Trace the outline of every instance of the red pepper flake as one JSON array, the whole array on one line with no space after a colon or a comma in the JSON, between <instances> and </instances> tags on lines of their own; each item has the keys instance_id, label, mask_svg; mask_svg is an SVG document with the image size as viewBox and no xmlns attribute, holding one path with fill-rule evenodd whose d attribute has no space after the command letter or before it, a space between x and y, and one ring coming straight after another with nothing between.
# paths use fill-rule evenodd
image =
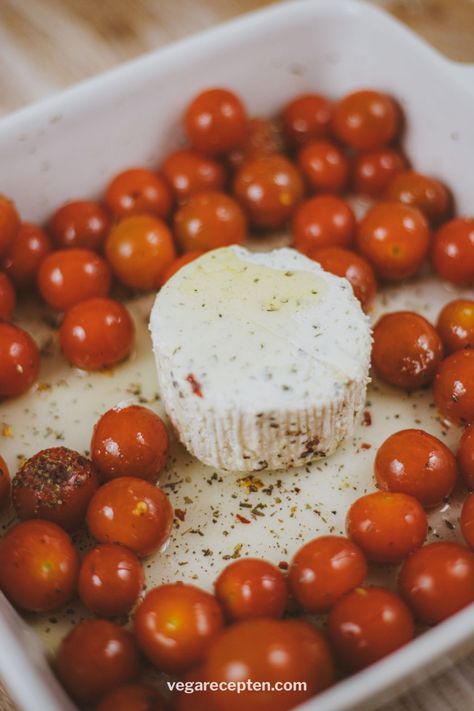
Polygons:
<instances>
[{"instance_id":1,"label":"red pepper flake","mask_svg":"<svg viewBox=\"0 0 474 711\"><path fill-rule=\"evenodd\" d=\"M280 561L278 565L278 568L282 570L288 570L289 566L288 562L284 561Z\"/></svg>"},{"instance_id":2,"label":"red pepper flake","mask_svg":"<svg viewBox=\"0 0 474 711\"><path fill-rule=\"evenodd\" d=\"M366 450L370 449L373 446L369 443L363 442L360 446L361 449Z\"/></svg>"},{"instance_id":3,"label":"red pepper flake","mask_svg":"<svg viewBox=\"0 0 474 711\"><path fill-rule=\"evenodd\" d=\"M175 517L184 523L186 515L186 510L178 509L180 508L175 508Z\"/></svg>"},{"instance_id":4,"label":"red pepper flake","mask_svg":"<svg viewBox=\"0 0 474 711\"><path fill-rule=\"evenodd\" d=\"M241 523L246 524L250 524L251 522L250 520L244 517L239 514L236 514L236 519Z\"/></svg>"},{"instance_id":5,"label":"red pepper flake","mask_svg":"<svg viewBox=\"0 0 474 711\"><path fill-rule=\"evenodd\" d=\"M372 418L371 414L367 409L365 412L364 410L362 424L365 426L371 426L372 424Z\"/></svg>"},{"instance_id":6,"label":"red pepper flake","mask_svg":"<svg viewBox=\"0 0 474 711\"><path fill-rule=\"evenodd\" d=\"M186 378L186 380L191 386L193 394L194 394L199 397L203 397L201 386L199 382L196 379L194 375L190 373Z\"/></svg>"}]
</instances>

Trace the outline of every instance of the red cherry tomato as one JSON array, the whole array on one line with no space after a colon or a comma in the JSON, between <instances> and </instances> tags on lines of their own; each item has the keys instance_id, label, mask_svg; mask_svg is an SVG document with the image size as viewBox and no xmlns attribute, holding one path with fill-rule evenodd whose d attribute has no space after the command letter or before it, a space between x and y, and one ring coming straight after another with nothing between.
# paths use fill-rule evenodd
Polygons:
<instances>
[{"instance_id":1,"label":"red cherry tomato","mask_svg":"<svg viewBox=\"0 0 474 711\"><path fill-rule=\"evenodd\" d=\"M127 309L121 304L111 299L101 298L94 298L80 303L71 308L66 314L60 328L60 342L62 351L69 362L76 367L86 370L97 370L115 365L124 360L129 354L133 344L135 330L133 322Z\"/></svg>"},{"instance_id":2,"label":"red cherry tomato","mask_svg":"<svg viewBox=\"0 0 474 711\"><path fill-rule=\"evenodd\" d=\"M91 444L91 459L105 480L123 476L134 476L156 482L160 476L167 459L169 444L168 431L162 419L151 410L139 405L112 408L102 415L94 428Z\"/></svg>"},{"instance_id":3,"label":"red cherry tomato","mask_svg":"<svg viewBox=\"0 0 474 711\"><path fill-rule=\"evenodd\" d=\"M451 211L452 205L451 195L445 186L438 180L411 170L406 170L397 174L389 184L386 194L387 200L396 200L420 209L431 224L437 224L446 219Z\"/></svg>"},{"instance_id":4,"label":"red cherry tomato","mask_svg":"<svg viewBox=\"0 0 474 711\"><path fill-rule=\"evenodd\" d=\"M161 287L162 286L183 267L185 266L204 254L203 250L195 250L193 251L187 252L182 255L174 260L171 264L165 271L162 277Z\"/></svg>"},{"instance_id":5,"label":"red cherry tomato","mask_svg":"<svg viewBox=\"0 0 474 711\"><path fill-rule=\"evenodd\" d=\"M20 523L8 531L0 541L0 588L15 607L34 612L45 612L59 608L70 600L75 591L79 567L79 557L68 534L55 524L48 521L32 520Z\"/></svg>"},{"instance_id":6,"label":"red cherry tomato","mask_svg":"<svg viewBox=\"0 0 474 711\"><path fill-rule=\"evenodd\" d=\"M435 402L442 415L452 421L467 424L474 421L474 350L464 350L453 353L442 362L436 375L433 387Z\"/></svg>"},{"instance_id":7,"label":"red cherry tomato","mask_svg":"<svg viewBox=\"0 0 474 711\"><path fill-rule=\"evenodd\" d=\"M376 662L395 651L412 640L414 636L414 627L411 612L399 596L381 587L360 587L349 593L336 603L329 614L328 623L329 638L333 648L343 667L351 671L358 671Z\"/></svg>"},{"instance_id":8,"label":"red cherry tomato","mask_svg":"<svg viewBox=\"0 0 474 711\"><path fill-rule=\"evenodd\" d=\"M10 278L4 273L0 272L0 321L10 321L12 317L16 304L16 295Z\"/></svg>"},{"instance_id":9,"label":"red cherry tomato","mask_svg":"<svg viewBox=\"0 0 474 711\"><path fill-rule=\"evenodd\" d=\"M350 205L339 197L328 195L321 195L303 202L295 212L292 223L292 231L294 246L299 250L311 257L316 250L328 247L349 247L353 239L356 223L355 217Z\"/></svg>"},{"instance_id":10,"label":"red cherry tomato","mask_svg":"<svg viewBox=\"0 0 474 711\"><path fill-rule=\"evenodd\" d=\"M77 200L65 204L54 213L49 222L48 229L56 249L75 248L93 250L101 250L106 236L110 227L110 219L107 213L99 203L87 200Z\"/></svg>"},{"instance_id":11,"label":"red cherry tomato","mask_svg":"<svg viewBox=\"0 0 474 711\"><path fill-rule=\"evenodd\" d=\"M450 542L437 542L423 547L411 555L402 567L399 577L399 587L401 595L421 622L432 625L442 621L474 601L474 554L462 545Z\"/></svg>"},{"instance_id":12,"label":"red cherry tomato","mask_svg":"<svg viewBox=\"0 0 474 711\"><path fill-rule=\"evenodd\" d=\"M474 490L474 424L471 424L465 429L461 438L457 455L457 460L460 472L466 484L470 490Z\"/></svg>"},{"instance_id":13,"label":"red cherry tomato","mask_svg":"<svg viewBox=\"0 0 474 711\"><path fill-rule=\"evenodd\" d=\"M430 434L419 429L406 429L392 434L380 447L375 458L375 475L378 487L386 491L402 493L414 496L425 508L439 505L452 493L457 479L457 469L455 457L445 444Z\"/></svg>"},{"instance_id":14,"label":"red cherry tomato","mask_svg":"<svg viewBox=\"0 0 474 711\"><path fill-rule=\"evenodd\" d=\"M375 296L377 289L377 285L374 273L370 265L366 260L350 250L339 247L325 247L327 248L317 249L311 252L311 258L318 262L327 271L338 276L346 278L353 288L354 295L360 302L363 309L366 310Z\"/></svg>"},{"instance_id":15,"label":"red cherry tomato","mask_svg":"<svg viewBox=\"0 0 474 711\"><path fill-rule=\"evenodd\" d=\"M20 219L15 206L13 202L3 195L0 195L0 257L4 257L11 246L20 227Z\"/></svg>"},{"instance_id":16,"label":"red cherry tomato","mask_svg":"<svg viewBox=\"0 0 474 711\"><path fill-rule=\"evenodd\" d=\"M472 492L465 500L462 509L460 519L460 523L463 536L467 544L472 548L474 548L474 495Z\"/></svg>"},{"instance_id":17,"label":"red cherry tomato","mask_svg":"<svg viewBox=\"0 0 474 711\"><path fill-rule=\"evenodd\" d=\"M288 598L288 590L286 581L279 569L267 561L250 558L243 558L228 565L221 573L215 583L215 594L229 620L234 621L258 617L281 617L285 610Z\"/></svg>"},{"instance_id":18,"label":"red cherry tomato","mask_svg":"<svg viewBox=\"0 0 474 711\"><path fill-rule=\"evenodd\" d=\"M186 110L185 119L185 127L188 138L193 148L211 155L226 153L240 146L244 142L247 119L245 109L239 98L233 93L224 89L215 88L204 91L194 98Z\"/></svg>"},{"instance_id":19,"label":"red cherry tomato","mask_svg":"<svg viewBox=\"0 0 474 711\"><path fill-rule=\"evenodd\" d=\"M128 683L137 677L139 670L139 659L134 639L128 631L109 621L97 619L87 619L78 623L63 640L57 654L54 664L55 671L66 690L74 699L83 703L96 701L120 685Z\"/></svg>"},{"instance_id":20,"label":"red cherry tomato","mask_svg":"<svg viewBox=\"0 0 474 711\"><path fill-rule=\"evenodd\" d=\"M0 323L0 398L14 397L24 394L38 378L40 363L40 355L36 344L26 331L18 327L4 323Z\"/></svg>"},{"instance_id":21,"label":"red cherry tomato","mask_svg":"<svg viewBox=\"0 0 474 711\"><path fill-rule=\"evenodd\" d=\"M34 287L37 281L37 274L40 266L45 257L51 251L51 243L49 238L46 234L39 226L28 223L22 223L13 242L10 247L3 261L3 267L17 289L25 290Z\"/></svg>"},{"instance_id":22,"label":"red cherry tomato","mask_svg":"<svg viewBox=\"0 0 474 711\"><path fill-rule=\"evenodd\" d=\"M89 504L86 520L91 535L102 543L116 543L126 546L140 556L146 556L161 549L168 540L172 526L173 512L168 498L161 490L149 482L135 477L121 477L108 482L97 490Z\"/></svg>"},{"instance_id":23,"label":"red cherry tomato","mask_svg":"<svg viewBox=\"0 0 474 711\"><path fill-rule=\"evenodd\" d=\"M137 608L134 617L134 630L140 648L155 666L162 671L173 674L181 673L190 669L200 663L204 658L212 642L221 631L224 623L221 609L215 598L208 593L192 585L176 583L160 586L151 590Z\"/></svg>"},{"instance_id":24,"label":"red cherry tomato","mask_svg":"<svg viewBox=\"0 0 474 711\"><path fill-rule=\"evenodd\" d=\"M360 90L347 95L335 105L332 117L332 129L337 138L347 145L358 150L374 150L380 148L392 141L398 132L400 120L400 113L396 104L389 96L373 90Z\"/></svg>"},{"instance_id":25,"label":"red cherry tomato","mask_svg":"<svg viewBox=\"0 0 474 711\"><path fill-rule=\"evenodd\" d=\"M161 169L164 177L173 191L175 199L180 203L184 203L192 196L200 192L211 191L223 191L226 177L224 168L219 162L194 150L188 149L182 149L168 155L163 164Z\"/></svg>"},{"instance_id":26,"label":"red cherry tomato","mask_svg":"<svg viewBox=\"0 0 474 711\"><path fill-rule=\"evenodd\" d=\"M174 217L174 233L179 247L184 251L192 251L196 250L205 251L234 244L243 244L247 234L246 218L241 208L235 200L224 193L214 192L202 192L190 198L188 202L179 208Z\"/></svg>"},{"instance_id":27,"label":"red cherry tomato","mask_svg":"<svg viewBox=\"0 0 474 711\"><path fill-rule=\"evenodd\" d=\"M441 311L438 318L437 328L445 347L447 354L465 348L474 348L474 301L466 299L457 299L445 305Z\"/></svg>"},{"instance_id":28,"label":"red cherry tomato","mask_svg":"<svg viewBox=\"0 0 474 711\"><path fill-rule=\"evenodd\" d=\"M228 161L233 168L236 168L246 161L260 156L271 155L277 153L281 154L284 150L284 146L280 128L278 124L274 121L256 117L247 121L244 141L239 148L232 151L228 157Z\"/></svg>"},{"instance_id":29,"label":"red cherry tomato","mask_svg":"<svg viewBox=\"0 0 474 711\"><path fill-rule=\"evenodd\" d=\"M106 188L105 197L105 202L115 218L120 219L143 213L149 213L161 218L166 218L171 210L172 202L171 191L166 182L161 176L145 168L130 168L116 175Z\"/></svg>"},{"instance_id":30,"label":"red cherry tomato","mask_svg":"<svg viewBox=\"0 0 474 711\"><path fill-rule=\"evenodd\" d=\"M474 218L455 218L443 225L435 235L432 248L432 261L435 272L443 279L461 285L472 285L474 278Z\"/></svg>"},{"instance_id":31,"label":"red cherry tomato","mask_svg":"<svg viewBox=\"0 0 474 711\"><path fill-rule=\"evenodd\" d=\"M405 158L396 150L388 147L365 152L360 154L354 159L353 170L353 185L355 192L375 198L382 196L395 176L407 167Z\"/></svg>"},{"instance_id":32,"label":"red cherry tomato","mask_svg":"<svg viewBox=\"0 0 474 711\"><path fill-rule=\"evenodd\" d=\"M121 545L113 544L103 544L97 546L87 553L82 562L79 575L78 588L80 599L85 606L97 615L108 616L115 616L128 613L135 603L142 590L144 582L144 575L142 565L134 553Z\"/></svg>"},{"instance_id":33,"label":"red cherry tomato","mask_svg":"<svg viewBox=\"0 0 474 711\"><path fill-rule=\"evenodd\" d=\"M326 98L316 94L305 94L297 97L287 104L283 110L281 116L284 133L287 140L292 146L297 147L305 144L312 140L326 137L329 133L332 108L331 102Z\"/></svg>"},{"instance_id":34,"label":"red cherry tomato","mask_svg":"<svg viewBox=\"0 0 474 711\"><path fill-rule=\"evenodd\" d=\"M367 565L364 555L358 546L347 538L336 536L323 536L310 541L298 550L292 562L289 574L289 582L292 593L299 606L310 612L326 612L345 594L362 583L367 574Z\"/></svg>"},{"instance_id":35,"label":"red cherry tomato","mask_svg":"<svg viewBox=\"0 0 474 711\"><path fill-rule=\"evenodd\" d=\"M349 161L344 152L334 142L327 140L319 140L306 143L298 154L298 165L311 191L334 192L342 192L347 185L349 174Z\"/></svg>"},{"instance_id":36,"label":"red cherry tomato","mask_svg":"<svg viewBox=\"0 0 474 711\"><path fill-rule=\"evenodd\" d=\"M168 707L158 693L153 687L143 684L127 684L119 687L113 690L103 698L94 711L167 711Z\"/></svg>"},{"instance_id":37,"label":"red cherry tomato","mask_svg":"<svg viewBox=\"0 0 474 711\"><path fill-rule=\"evenodd\" d=\"M88 503L99 485L99 478L91 462L79 453L64 447L55 447L41 451L23 463L13 481L12 499L17 515L22 519L38 518L52 521L67 530L74 530L83 523Z\"/></svg>"},{"instance_id":38,"label":"red cherry tomato","mask_svg":"<svg viewBox=\"0 0 474 711\"><path fill-rule=\"evenodd\" d=\"M171 233L167 225L161 220L151 215L142 214L129 217L124 219L112 228L106 243L106 255L116 277L125 285L134 289L145 290L157 289L160 285L164 272L174 260L176 255Z\"/></svg>"},{"instance_id":39,"label":"red cherry tomato","mask_svg":"<svg viewBox=\"0 0 474 711\"><path fill-rule=\"evenodd\" d=\"M5 461L1 455L0 458L0 511L6 509L10 501L11 484L9 470L7 465Z\"/></svg>"}]
</instances>

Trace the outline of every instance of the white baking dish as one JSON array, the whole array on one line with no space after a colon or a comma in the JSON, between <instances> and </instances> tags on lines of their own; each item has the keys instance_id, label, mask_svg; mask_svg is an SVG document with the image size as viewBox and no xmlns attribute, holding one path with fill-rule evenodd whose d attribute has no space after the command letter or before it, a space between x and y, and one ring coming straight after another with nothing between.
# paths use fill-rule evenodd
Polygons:
<instances>
[{"instance_id":1,"label":"white baking dish","mask_svg":"<svg viewBox=\"0 0 474 711\"><path fill-rule=\"evenodd\" d=\"M154 165L182 139L177 121L188 99L200 89L210 85L227 85L242 94L252 114L272 115L290 98L301 91L314 90L336 97L359 86L377 87L398 97L408 116L404 145L417 168L442 177L454 190L459 210L473 213L472 162L474 151L474 68L447 61L392 19L365 3L346 0L302 0L273 6L153 53L0 121L0 191L15 198L25 220L42 221L62 200L98 193L112 173L130 164ZM367 710L474 646L474 610L468 609L424 635L398 653L309 702L305 707L314 711L339 711L358 708ZM31 632L4 599L0 597L0 674L16 702L26 711L68 711L73 708L53 677ZM70 409L81 413L81 396L72 409L65 393L59 410L72 439L66 443L84 449L88 444L83 430L67 420ZM440 287L428 284L424 293L426 313L433 316L442 299ZM0 420L22 422L24 401L2 404ZM86 408L88 395L77 376L60 364L62 376L71 377L71 388L83 395ZM117 389L110 386L95 407L96 411L117 400ZM34 451L54 440L48 435L24 446L22 451ZM19 448L6 440L1 449L11 463ZM414 286L405 297L405 303L418 304L419 294ZM38 406L37 417L47 417L46 394ZM381 429L373 436L375 445L390 432ZM138 359L143 355L146 368L146 347L140 341ZM360 460L370 470L370 456L362 453ZM43 376L51 376L54 362L49 362ZM387 394L387 408L395 407Z\"/></svg>"}]
</instances>

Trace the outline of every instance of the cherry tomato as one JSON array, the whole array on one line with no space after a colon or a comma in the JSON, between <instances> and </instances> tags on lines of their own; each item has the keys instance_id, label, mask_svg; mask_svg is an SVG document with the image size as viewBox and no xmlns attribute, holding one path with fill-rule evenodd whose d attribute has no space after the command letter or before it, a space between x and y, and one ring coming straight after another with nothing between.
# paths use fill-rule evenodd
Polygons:
<instances>
[{"instance_id":1,"label":"cherry tomato","mask_svg":"<svg viewBox=\"0 0 474 711\"><path fill-rule=\"evenodd\" d=\"M3 195L0 195L0 257L4 257L10 248L19 229L20 225L20 219L15 206L13 202Z\"/></svg>"},{"instance_id":2,"label":"cherry tomato","mask_svg":"<svg viewBox=\"0 0 474 711\"><path fill-rule=\"evenodd\" d=\"M121 545L113 544L103 544L97 546L87 553L82 562L79 575L78 589L80 598L84 605L95 614L105 616L114 616L128 613L135 603L143 587L144 581L144 575L142 565L134 553Z\"/></svg>"},{"instance_id":3,"label":"cherry tomato","mask_svg":"<svg viewBox=\"0 0 474 711\"><path fill-rule=\"evenodd\" d=\"M330 686L334 680L334 666L327 643L311 624L290 619L285 621L261 618L239 622L226 629L212 644L204 664L204 678L214 682L246 682L249 678L254 682L270 682L272 689L257 692L247 689L237 693L226 691L214 691L211 700L217 711L261 711L270 709L274 711L288 711L315 694ZM273 687L277 681L283 684L297 681L306 683L306 689L277 690Z\"/></svg>"},{"instance_id":4,"label":"cherry tomato","mask_svg":"<svg viewBox=\"0 0 474 711\"><path fill-rule=\"evenodd\" d=\"M136 610L134 617L134 631L140 648L150 660L159 670L172 674L183 673L202 661L214 639L222 630L224 622L220 606L212 595L192 585L176 583L156 587L147 594Z\"/></svg>"},{"instance_id":5,"label":"cherry tomato","mask_svg":"<svg viewBox=\"0 0 474 711\"><path fill-rule=\"evenodd\" d=\"M466 484L470 490L474 490L474 423L466 427L461 438L457 455L457 460L460 472Z\"/></svg>"},{"instance_id":6,"label":"cherry tomato","mask_svg":"<svg viewBox=\"0 0 474 711\"><path fill-rule=\"evenodd\" d=\"M441 311L438 318L437 328L442 340L447 353L451 353L464 348L474 348L474 301L466 299L456 299L446 304Z\"/></svg>"},{"instance_id":7,"label":"cherry tomato","mask_svg":"<svg viewBox=\"0 0 474 711\"><path fill-rule=\"evenodd\" d=\"M233 93L227 90L219 88L213 88L202 92L191 102L186 111L184 120L186 133L193 148L212 155L226 153L238 147L244 142L247 118L245 109L239 98Z\"/></svg>"},{"instance_id":8,"label":"cherry tomato","mask_svg":"<svg viewBox=\"0 0 474 711\"><path fill-rule=\"evenodd\" d=\"M187 252L180 256L176 258L166 270L163 275L161 285L162 286L183 267L185 266L204 254L203 250L196 250Z\"/></svg>"},{"instance_id":9,"label":"cherry tomato","mask_svg":"<svg viewBox=\"0 0 474 711\"><path fill-rule=\"evenodd\" d=\"M86 520L91 535L102 543L116 543L126 546L140 556L146 556L161 549L168 540L172 525L173 511L168 498L161 490L149 482L135 477L121 477L108 482L97 490L89 504Z\"/></svg>"},{"instance_id":10,"label":"cherry tomato","mask_svg":"<svg viewBox=\"0 0 474 711\"><path fill-rule=\"evenodd\" d=\"M132 405L123 407L117 406L103 414L94 428L91 444L91 457L94 464L105 480L123 476L134 476L156 482L160 476L168 456L169 438L167 429L162 419L151 410L139 405Z\"/></svg>"},{"instance_id":11,"label":"cherry tomato","mask_svg":"<svg viewBox=\"0 0 474 711\"><path fill-rule=\"evenodd\" d=\"M54 665L55 670L66 691L76 700L82 702L94 702L118 686L134 680L139 673L139 659L134 639L128 631L109 621L97 619L87 619L78 623L63 640L57 653Z\"/></svg>"},{"instance_id":12,"label":"cherry tomato","mask_svg":"<svg viewBox=\"0 0 474 711\"><path fill-rule=\"evenodd\" d=\"M329 140L318 140L306 143L298 154L298 165L309 187L313 191L340 192L344 190L347 184L349 176L349 161L344 152L333 142Z\"/></svg>"},{"instance_id":13,"label":"cherry tomato","mask_svg":"<svg viewBox=\"0 0 474 711\"><path fill-rule=\"evenodd\" d=\"M0 321L10 321L16 305L16 295L10 278L4 273L0 271Z\"/></svg>"},{"instance_id":14,"label":"cherry tomato","mask_svg":"<svg viewBox=\"0 0 474 711\"><path fill-rule=\"evenodd\" d=\"M247 121L244 141L240 147L233 150L228 157L228 161L232 167L236 168L246 161L261 156L270 155L283 152L284 146L280 128L277 123L271 120L255 117Z\"/></svg>"},{"instance_id":15,"label":"cherry tomato","mask_svg":"<svg viewBox=\"0 0 474 711\"><path fill-rule=\"evenodd\" d=\"M474 495L472 492L465 500L462 509L460 519L460 523L463 536L467 544L472 548L474 548Z\"/></svg>"},{"instance_id":16,"label":"cherry tomato","mask_svg":"<svg viewBox=\"0 0 474 711\"><path fill-rule=\"evenodd\" d=\"M287 104L283 110L281 116L284 133L287 140L293 147L298 147L307 143L312 140L326 137L329 133L332 108L331 102L324 97L316 94L306 94L297 97Z\"/></svg>"},{"instance_id":17,"label":"cherry tomato","mask_svg":"<svg viewBox=\"0 0 474 711\"><path fill-rule=\"evenodd\" d=\"M73 366L87 370L97 370L115 365L127 358L133 345L134 335L134 325L129 313L123 305L111 299L101 298L94 298L80 303L70 309L66 314L60 328L60 342L63 353Z\"/></svg>"},{"instance_id":18,"label":"cherry tomato","mask_svg":"<svg viewBox=\"0 0 474 711\"><path fill-rule=\"evenodd\" d=\"M37 275L40 265L45 257L51 251L51 243L49 238L46 234L39 226L28 223L22 223L3 261L3 268L17 289L25 290L34 287L37 281Z\"/></svg>"},{"instance_id":19,"label":"cherry tomato","mask_svg":"<svg viewBox=\"0 0 474 711\"><path fill-rule=\"evenodd\" d=\"M452 492L457 481L457 467L455 457L445 444L431 434L419 429L406 429L395 433L383 442L377 453L374 467L377 484L382 490L407 494L413 496L425 507L439 506Z\"/></svg>"},{"instance_id":20,"label":"cherry tomato","mask_svg":"<svg viewBox=\"0 0 474 711\"><path fill-rule=\"evenodd\" d=\"M39 452L24 462L13 480L12 501L17 514L22 519L40 518L51 521L68 530L74 530L83 523L88 503L99 485L99 478L90 460L75 451L62 447L53 447Z\"/></svg>"},{"instance_id":21,"label":"cherry tomato","mask_svg":"<svg viewBox=\"0 0 474 711\"><path fill-rule=\"evenodd\" d=\"M75 248L91 250L101 250L106 236L110 227L110 219L107 213L99 203L87 200L78 200L66 203L55 212L49 222L48 228L54 244L57 249Z\"/></svg>"},{"instance_id":22,"label":"cherry tomato","mask_svg":"<svg viewBox=\"0 0 474 711\"><path fill-rule=\"evenodd\" d=\"M170 230L163 221L150 215L136 215L124 219L112 228L106 243L106 254L113 271L118 279L125 285L134 289L145 290L158 289L165 271L175 259L176 254Z\"/></svg>"},{"instance_id":23,"label":"cherry tomato","mask_svg":"<svg viewBox=\"0 0 474 711\"><path fill-rule=\"evenodd\" d=\"M443 357L443 348L441 340L436 331L426 319L413 312L401 311L387 314L381 317L374 327L373 334L372 364L378 375L386 382L393 386L410 391L427 385L432 382Z\"/></svg>"},{"instance_id":24,"label":"cherry tomato","mask_svg":"<svg viewBox=\"0 0 474 711\"><path fill-rule=\"evenodd\" d=\"M54 309L61 311L65 311L79 303L97 297L104 297L108 295L111 285L111 274L110 269L106 261L94 252L90 250L72 248L55 251L46 256L40 266L38 273L38 289L45 302Z\"/></svg>"},{"instance_id":25,"label":"cherry tomato","mask_svg":"<svg viewBox=\"0 0 474 711\"><path fill-rule=\"evenodd\" d=\"M435 225L446 219L451 211L452 201L450 193L442 183L434 178L409 170L397 173L389 185L386 194L387 200L396 200L415 207L422 211L429 222Z\"/></svg>"},{"instance_id":26,"label":"cherry tomato","mask_svg":"<svg viewBox=\"0 0 474 711\"><path fill-rule=\"evenodd\" d=\"M332 116L332 130L338 139L352 148L359 150L374 150L382 147L394 139L399 129L400 119L400 113L396 104L389 96L373 90L360 90L347 95L335 105Z\"/></svg>"},{"instance_id":27,"label":"cherry tomato","mask_svg":"<svg viewBox=\"0 0 474 711\"><path fill-rule=\"evenodd\" d=\"M363 309L367 310L368 306L375 296L377 289L377 285L374 273L369 263L353 251L339 247L325 247L327 248L317 249L311 252L311 258L318 262L327 271L338 276L346 278L353 288L354 295L360 302Z\"/></svg>"},{"instance_id":28,"label":"cherry tomato","mask_svg":"<svg viewBox=\"0 0 474 711\"><path fill-rule=\"evenodd\" d=\"M0 398L14 397L24 394L38 378L40 363L40 355L36 344L26 331L16 326L0 322Z\"/></svg>"},{"instance_id":29,"label":"cherry tomato","mask_svg":"<svg viewBox=\"0 0 474 711\"><path fill-rule=\"evenodd\" d=\"M165 160L161 169L164 177L170 186L176 200L180 203L186 202L192 196L199 192L223 190L226 177L224 168L221 164L212 158L190 149L180 149L169 155Z\"/></svg>"},{"instance_id":30,"label":"cherry tomato","mask_svg":"<svg viewBox=\"0 0 474 711\"><path fill-rule=\"evenodd\" d=\"M117 687L105 696L97 706L95 711L167 711L168 707L158 693L153 687L143 684L129 684Z\"/></svg>"},{"instance_id":31,"label":"cherry tomato","mask_svg":"<svg viewBox=\"0 0 474 711\"><path fill-rule=\"evenodd\" d=\"M8 531L0 541L0 588L15 607L34 612L45 612L59 608L70 600L75 591L79 567L79 557L68 534L55 524L49 521L29 520L18 524Z\"/></svg>"},{"instance_id":32,"label":"cherry tomato","mask_svg":"<svg viewBox=\"0 0 474 711\"><path fill-rule=\"evenodd\" d=\"M384 279L392 281L399 281L415 275L420 269L428 252L430 236L427 221L421 212L416 208L398 203L382 202L369 209L365 216L360 223L357 231L356 240L357 247L360 252L371 264L378 276Z\"/></svg>"},{"instance_id":33,"label":"cherry tomato","mask_svg":"<svg viewBox=\"0 0 474 711\"><path fill-rule=\"evenodd\" d=\"M375 198L377 198L383 195L394 177L407 167L405 158L396 150L392 148L386 147L359 154L354 160L353 169L353 184L355 192Z\"/></svg>"},{"instance_id":34,"label":"cherry tomato","mask_svg":"<svg viewBox=\"0 0 474 711\"><path fill-rule=\"evenodd\" d=\"M455 218L443 225L434 236L432 251L432 261L434 269L441 278L459 285L471 285L474 279L474 218Z\"/></svg>"},{"instance_id":35,"label":"cherry tomato","mask_svg":"<svg viewBox=\"0 0 474 711\"><path fill-rule=\"evenodd\" d=\"M202 192L190 198L188 202L177 210L174 217L174 233L179 247L184 251L205 251L234 244L244 244L247 232L245 215L236 201L224 193L212 192Z\"/></svg>"},{"instance_id":36,"label":"cherry tomato","mask_svg":"<svg viewBox=\"0 0 474 711\"><path fill-rule=\"evenodd\" d=\"M435 402L441 414L450 420L464 424L474 422L474 350L464 350L453 353L442 362L436 375L433 386Z\"/></svg>"},{"instance_id":37,"label":"cherry tomato","mask_svg":"<svg viewBox=\"0 0 474 711\"><path fill-rule=\"evenodd\" d=\"M258 156L243 163L238 170L234 182L234 193L254 225L263 228L275 228L284 225L290 217L294 209L302 200L304 193L304 187L303 180L296 166L284 156L279 154Z\"/></svg>"},{"instance_id":38,"label":"cherry tomato","mask_svg":"<svg viewBox=\"0 0 474 711\"><path fill-rule=\"evenodd\" d=\"M5 461L1 455L0 458L0 511L6 509L9 504L10 500L10 496L11 486L9 470L7 465Z\"/></svg>"},{"instance_id":39,"label":"cherry tomato","mask_svg":"<svg viewBox=\"0 0 474 711\"><path fill-rule=\"evenodd\" d=\"M437 542L423 547L411 555L403 565L399 577L399 587L401 595L421 622L432 625L442 621L474 601L474 554L462 545L451 542Z\"/></svg>"},{"instance_id":40,"label":"cherry tomato","mask_svg":"<svg viewBox=\"0 0 474 711\"><path fill-rule=\"evenodd\" d=\"M412 640L414 636L414 627L411 612L399 596L381 587L371 586L357 588L349 593L336 603L329 614L328 623L329 640L343 667L351 671L358 671L376 662L395 651Z\"/></svg>"},{"instance_id":41,"label":"cherry tomato","mask_svg":"<svg viewBox=\"0 0 474 711\"><path fill-rule=\"evenodd\" d=\"M115 218L121 219L142 213L149 213L161 218L166 218L171 210L172 202L171 190L165 180L159 175L145 168L132 168L119 173L108 185L105 194L105 202Z\"/></svg>"},{"instance_id":42,"label":"cherry tomato","mask_svg":"<svg viewBox=\"0 0 474 711\"><path fill-rule=\"evenodd\" d=\"M330 195L321 195L310 199L302 203L295 212L292 223L292 231L294 246L301 251L311 257L316 250L328 247L349 247L353 239L356 223L355 216L349 204L340 198Z\"/></svg>"},{"instance_id":43,"label":"cherry tomato","mask_svg":"<svg viewBox=\"0 0 474 711\"><path fill-rule=\"evenodd\" d=\"M227 619L234 621L258 617L281 617L286 609L288 594L287 583L280 570L267 561L251 558L243 558L228 565L221 573L215 583L215 592L217 599L222 606Z\"/></svg>"},{"instance_id":44,"label":"cherry tomato","mask_svg":"<svg viewBox=\"0 0 474 711\"><path fill-rule=\"evenodd\" d=\"M299 549L293 559L289 573L289 582L292 593L299 606L310 612L326 612L345 594L362 583L367 574L367 565L364 555L357 545L348 539L340 536L322 536L309 542Z\"/></svg>"}]
</instances>

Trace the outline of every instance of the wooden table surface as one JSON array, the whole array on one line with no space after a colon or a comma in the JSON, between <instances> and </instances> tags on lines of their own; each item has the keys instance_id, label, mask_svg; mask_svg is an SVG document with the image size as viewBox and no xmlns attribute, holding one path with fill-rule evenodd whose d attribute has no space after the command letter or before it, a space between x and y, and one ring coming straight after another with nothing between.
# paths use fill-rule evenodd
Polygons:
<instances>
[{"instance_id":1,"label":"wooden table surface","mask_svg":"<svg viewBox=\"0 0 474 711\"><path fill-rule=\"evenodd\" d=\"M279 0L0 0L0 114L5 114L138 55L237 15ZM371 0L374 4L384 7L452 59L474 63L474 0ZM418 687L383 709L384 711L468 711L474 707L474 654L445 673ZM14 708L0 688L0 710L6 711Z\"/></svg>"}]
</instances>

